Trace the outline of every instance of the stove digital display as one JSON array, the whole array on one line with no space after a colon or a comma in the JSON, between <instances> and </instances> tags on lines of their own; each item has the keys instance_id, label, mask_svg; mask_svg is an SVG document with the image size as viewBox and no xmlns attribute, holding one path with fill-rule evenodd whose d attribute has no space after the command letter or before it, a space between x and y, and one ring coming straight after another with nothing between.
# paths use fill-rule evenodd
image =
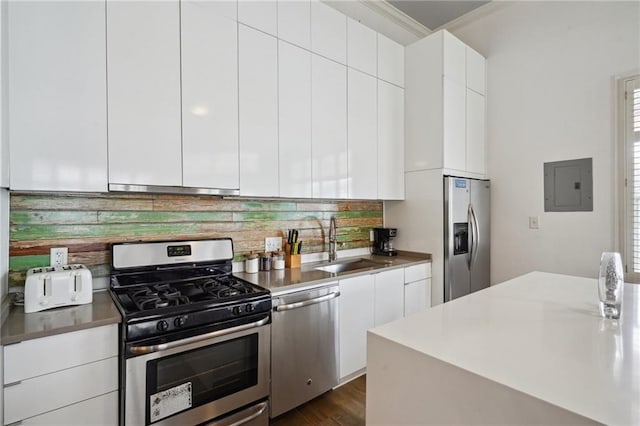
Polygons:
<instances>
[{"instance_id":1,"label":"stove digital display","mask_svg":"<svg viewBox=\"0 0 640 426\"><path fill-rule=\"evenodd\" d=\"M191 250L191 246L187 244L183 245L169 246L167 246L167 253L168 257L172 257L189 256L192 254Z\"/></svg>"}]
</instances>

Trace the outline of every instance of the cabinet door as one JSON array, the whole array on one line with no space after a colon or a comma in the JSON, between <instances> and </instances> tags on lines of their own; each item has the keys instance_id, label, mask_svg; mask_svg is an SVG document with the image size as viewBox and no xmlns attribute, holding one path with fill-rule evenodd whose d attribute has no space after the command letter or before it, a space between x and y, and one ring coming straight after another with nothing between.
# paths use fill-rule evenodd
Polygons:
<instances>
[{"instance_id":1,"label":"cabinet door","mask_svg":"<svg viewBox=\"0 0 640 426\"><path fill-rule=\"evenodd\" d=\"M471 89L476 92L483 95L485 94L485 58L474 50L467 46L466 49L466 78L467 88Z\"/></svg>"},{"instance_id":2,"label":"cabinet door","mask_svg":"<svg viewBox=\"0 0 640 426\"><path fill-rule=\"evenodd\" d=\"M389 271L381 272L374 275L375 279L375 327L404 317L404 269L395 269Z\"/></svg>"},{"instance_id":3,"label":"cabinet door","mask_svg":"<svg viewBox=\"0 0 640 426\"><path fill-rule=\"evenodd\" d=\"M240 143L240 194L248 196L277 196L279 192L278 187L278 92L277 39L261 32L239 24L239 121Z\"/></svg>"},{"instance_id":4,"label":"cabinet door","mask_svg":"<svg viewBox=\"0 0 640 426\"><path fill-rule=\"evenodd\" d=\"M430 307L430 279L422 279L422 280L411 282L404 285L404 315L405 317L424 310Z\"/></svg>"},{"instance_id":5,"label":"cabinet door","mask_svg":"<svg viewBox=\"0 0 640 426\"><path fill-rule=\"evenodd\" d=\"M313 198L348 198L347 139L347 106L346 67L316 55L312 55L312 154Z\"/></svg>"},{"instance_id":6,"label":"cabinet door","mask_svg":"<svg viewBox=\"0 0 640 426\"><path fill-rule=\"evenodd\" d=\"M339 285L341 295L339 299L340 349L340 377L343 378L358 371L366 366L366 331L374 326L374 289L373 276L368 275L340 280Z\"/></svg>"},{"instance_id":7,"label":"cabinet door","mask_svg":"<svg viewBox=\"0 0 640 426\"><path fill-rule=\"evenodd\" d=\"M288 197L312 198L312 189L311 130L311 53L280 40L279 45L279 85L279 178L280 196Z\"/></svg>"},{"instance_id":8,"label":"cabinet door","mask_svg":"<svg viewBox=\"0 0 640 426\"><path fill-rule=\"evenodd\" d=\"M109 182L119 184L181 186L182 180L181 123L180 100L180 33L179 2L174 0L147 2L128 2L107 0L107 49Z\"/></svg>"},{"instance_id":9,"label":"cabinet door","mask_svg":"<svg viewBox=\"0 0 640 426\"><path fill-rule=\"evenodd\" d=\"M404 153L404 90L378 79L378 165L377 169L378 177L378 199L389 200L404 200L404 166L405 162Z\"/></svg>"},{"instance_id":10,"label":"cabinet door","mask_svg":"<svg viewBox=\"0 0 640 426\"><path fill-rule=\"evenodd\" d=\"M6 41L8 48L8 73L4 74L11 92L8 98L9 122L4 124L8 130L10 150L4 149L0 153L2 176L1 187L8 184L6 167L10 167L10 187L16 190L91 191L107 191L107 141L105 37L105 16L104 1L84 2L22 2L12 1L6 3L8 24Z\"/></svg>"},{"instance_id":11,"label":"cabinet door","mask_svg":"<svg viewBox=\"0 0 640 426\"><path fill-rule=\"evenodd\" d=\"M347 38L346 39L347 27L346 16L340 12L325 4L317 0L311 1L311 47L313 52L338 62L342 64L346 64Z\"/></svg>"},{"instance_id":12,"label":"cabinet door","mask_svg":"<svg viewBox=\"0 0 640 426\"><path fill-rule=\"evenodd\" d=\"M485 174L485 97L467 88L466 95L466 161L467 171L481 174Z\"/></svg>"},{"instance_id":13,"label":"cabinet door","mask_svg":"<svg viewBox=\"0 0 640 426\"><path fill-rule=\"evenodd\" d=\"M378 39L378 78L401 87L404 87L404 46L378 33L377 37Z\"/></svg>"},{"instance_id":14,"label":"cabinet door","mask_svg":"<svg viewBox=\"0 0 640 426\"><path fill-rule=\"evenodd\" d=\"M311 2L308 0L278 0L278 38L289 42L305 49L311 49L311 27L310 23L311 15Z\"/></svg>"},{"instance_id":15,"label":"cabinet door","mask_svg":"<svg viewBox=\"0 0 640 426\"><path fill-rule=\"evenodd\" d=\"M377 124L378 117L377 106L377 80L373 77L352 69L348 69L348 164L349 179L348 197L352 199L376 199L378 195L377 184L378 175Z\"/></svg>"},{"instance_id":16,"label":"cabinet door","mask_svg":"<svg viewBox=\"0 0 640 426\"><path fill-rule=\"evenodd\" d=\"M447 31L442 31L443 43L443 75L448 79L462 86L466 86L466 51L467 47L464 43Z\"/></svg>"},{"instance_id":17,"label":"cabinet door","mask_svg":"<svg viewBox=\"0 0 640 426\"><path fill-rule=\"evenodd\" d=\"M444 121L443 132L443 139L444 169L466 170L466 106L465 102L466 94L466 88L462 85L456 83L445 77L443 80L443 117Z\"/></svg>"},{"instance_id":18,"label":"cabinet door","mask_svg":"<svg viewBox=\"0 0 640 426\"><path fill-rule=\"evenodd\" d=\"M277 2L274 0L238 0L237 6L238 10L238 22L259 30L268 34L275 36L277 35Z\"/></svg>"},{"instance_id":19,"label":"cabinet door","mask_svg":"<svg viewBox=\"0 0 640 426\"><path fill-rule=\"evenodd\" d=\"M220 14L218 3L189 0L183 0L181 4L182 31L181 36L182 54L182 122L183 186L234 189L239 189L238 116L238 67L237 22Z\"/></svg>"},{"instance_id":20,"label":"cabinet door","mask_svg":"<svg viewBox=\"0 0 640 426\"><path fill-rule=\"evenodd\" d=\"M118 392L116 391L57 409L37 416L22 420L19 424L31 426L49 426L54 425L77 426L112 426L118 424Z\"/></svg>"},{"instance_id":21,"label":"cabinet door","mask_svg":"<svg viewBox=\"0 0 640 426\"><path fill-rule=\"evenodd\" d=\"M347 28L347 62L348 66L373 76L377 76L377 35L375 31L356 21L348 17Z\"/></svg>"}]
</instances>

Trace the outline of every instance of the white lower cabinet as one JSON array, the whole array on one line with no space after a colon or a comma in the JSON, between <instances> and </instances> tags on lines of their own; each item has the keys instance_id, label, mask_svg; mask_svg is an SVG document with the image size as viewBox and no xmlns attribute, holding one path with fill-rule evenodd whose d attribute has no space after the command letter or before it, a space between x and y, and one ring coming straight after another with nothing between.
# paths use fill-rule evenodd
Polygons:
<instances>
[{"instance_id":1,"label":"white lower cabinet","mask_svg":"<svg viewBox=\"0 0 640 426\"><path fill-rule=\"evenodd\" d=\"M404 301L404 317L428 309L431 305L431 265L427 263L412 266L405 268Z\"/></svg>"},{"instance_id":2,"label":"white lower cabinet","mask_svg":"<svg viewBox=\"0 0 640 426\"><path fill-rule=\"evenodd\" d=\"M112 426L118 424L118 392L114 391L104 395L93 398L40 415L23 420L20 425L28 425L49 426L54 425L77 426Z\"/></svg>"},{"instance_id":3,"label":"white lower cabinet","mask_svg":"<svg viewBox=\"0 0 640 426\"><path fill-rule=\"evenodd\" d=\"M404 269L400 268L378 273L374 275L375 283L375 326L377 326L402 318L404 314Z\"/></svg>"},{"instance_id":4,"label":"white lower cabinet","mask_svg":"<svg viewBox=\"0 0 640 426\"><path fill-rule=\"evenodd\" d=\"M376 273L339 280L340 296L339 300L340 364L340 376L341 380L349 379L366 367L366 348L367 330L401 318L405 315L406 286L405 281L405 268L397 268ZM408 277L412 283L417 280L416 276L421 277L420 280L424 281L428 273L430 277L430 264L421 264L406 268ZM424 307L425 303L420 304Z\"/></svg>"},{"instance_id":5,"label":"white lower cabinet","mask_svg":"<svg viewBox=\"0 0 640 426\"><path fill-rule=\"evenodd\" d=\"M4 347L4 424L19 422L37 425L63 424L67 425L78 424L104 425L117 424L118 414L117 394L118 390L118 341L117 324L100 327L31 340Z\"/></svg>"},{"instance_id":6,"label":"white lower cabinet","mask_svg":"<svg viewBox=\"0 0 640 426\"><path fill-rule=\"evenodd\" d=\"M372 275L365 275L344 279L339 281L340 296L339 300L340 368L340 377L343 378L360 370L366 366L366 331L374 326L374 312L375 294L374 279Z\"/></svg>"}]
</instances>

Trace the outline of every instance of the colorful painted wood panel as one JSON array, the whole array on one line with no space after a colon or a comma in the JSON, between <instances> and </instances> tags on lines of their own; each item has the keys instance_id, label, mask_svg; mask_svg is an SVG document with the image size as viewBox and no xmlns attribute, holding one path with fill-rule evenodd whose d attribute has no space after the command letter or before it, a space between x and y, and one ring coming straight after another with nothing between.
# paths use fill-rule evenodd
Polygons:
<instances>
[{"instance_id":1,"label":"colorful painted wood panel","mask_svg":"<svg viewBox=\"0 0 640 426\"><path fill-rule=\"evenodd\" d=\"M300 229L299 237L303 244L303 254L328 251L328 229L331 215L337 218L338 237L342 249L368 247L370 228L383 225L383 210L381 201L271 200L255 200L206 196L187 196L148 194L40 194L12 193L10 197L10 212L9 285L23 285L26 271L32 267L49 265L49 250L53 247L69 247L69 263L81 263L87 265L95 276L108 276L110 260L110 244L116 242L174 240L194 238L231 237L234 243L235 261L241 261L250 251L263 252L265 237L284 236L289 228Z\"/></svg>"}]
</instances>

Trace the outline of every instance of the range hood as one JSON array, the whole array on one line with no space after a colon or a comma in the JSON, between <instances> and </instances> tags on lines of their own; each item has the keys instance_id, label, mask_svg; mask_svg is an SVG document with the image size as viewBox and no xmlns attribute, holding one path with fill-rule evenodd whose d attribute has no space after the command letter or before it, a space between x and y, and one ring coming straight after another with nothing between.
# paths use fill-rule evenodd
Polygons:
<instances>
[{"instance_id":1,"label":"range hood","mask_svg":"<svg viewBox=\"0 0 640 426\"><path fill-rule=\"evenodd\" d=\"M239 189L215 188L202 188L190 187L170 186L148 185L122 184L110 183L108 188L110 192L133 192L154 193L169 194L192 195L211 195L224 196L239 195Z\"/></svg>"}]
</instances>

